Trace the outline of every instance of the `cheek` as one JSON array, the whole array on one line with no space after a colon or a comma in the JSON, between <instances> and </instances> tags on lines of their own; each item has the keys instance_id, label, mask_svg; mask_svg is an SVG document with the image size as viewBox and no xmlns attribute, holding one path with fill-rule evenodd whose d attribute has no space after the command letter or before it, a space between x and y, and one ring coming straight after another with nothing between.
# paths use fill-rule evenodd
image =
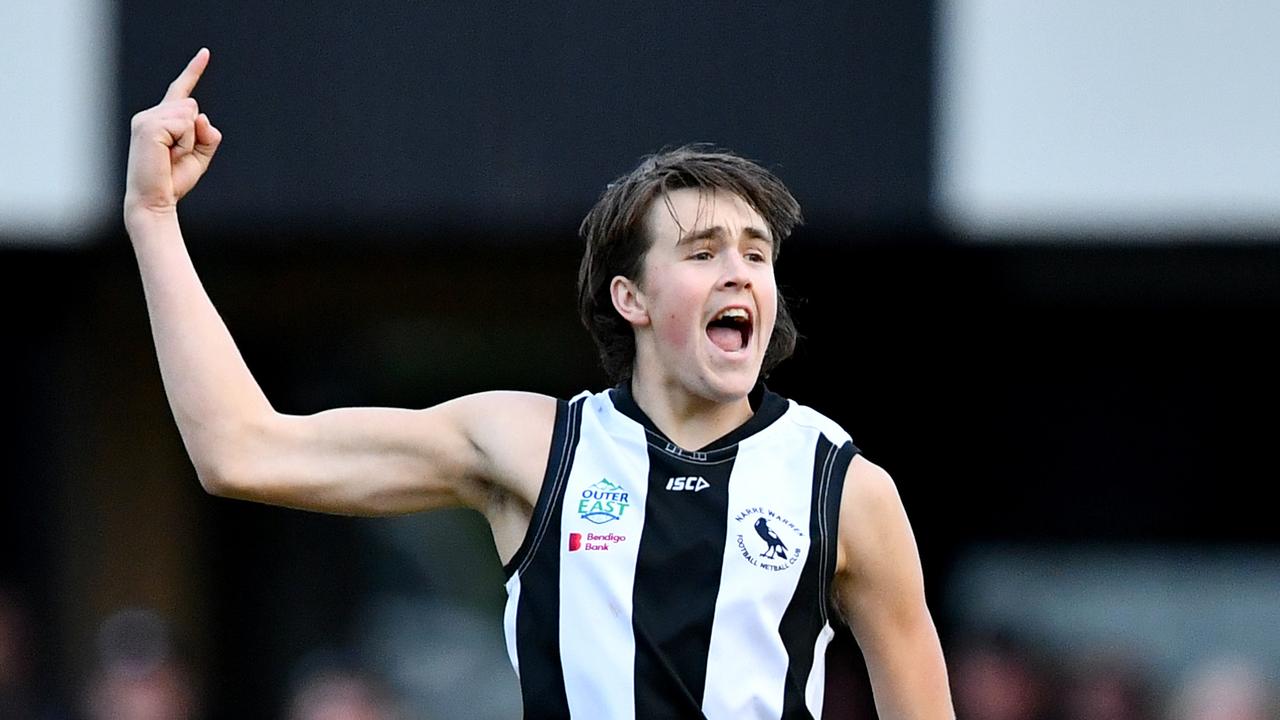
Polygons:
<instances>
[{"instance_id":1,"label":"cheek","mask_svg":"<svg viewBox=\"0 0 1280 720\"><path fill-rule=\"evenodd\" d=\"M705 299L704 279L668 269L664 277L664 284L655 298L654 331L657 338L663 345L676 351L683 351L695 346L705 331L700 322L700 312Z\"/></svg>"},{"instance_id":2,"label":"cheek","mask_svg":"<svg viewBox=\"0 0 1280 720\"><path fill-rule=\"evenodd\" d=\"M690 319L676 311L669 311L663 315L663 322L657 327L657 334L660 340L665 346L680 350L687 348L696 341L696 333L691 332Z\"/></svg>"},{"instance_id":3,"label":"cheek","mask_svg":"<svg viewBox=\"0 0 1280 720\"><path fill-rule=\"evenodd\" d=\"M757 295L758 306L762 314L762 318L761 329L766 333L766 337L771 336L773 330L776 325L777 313L777 301L776 286L769 285L767 291Z\"/></svg>"}]
</instances>

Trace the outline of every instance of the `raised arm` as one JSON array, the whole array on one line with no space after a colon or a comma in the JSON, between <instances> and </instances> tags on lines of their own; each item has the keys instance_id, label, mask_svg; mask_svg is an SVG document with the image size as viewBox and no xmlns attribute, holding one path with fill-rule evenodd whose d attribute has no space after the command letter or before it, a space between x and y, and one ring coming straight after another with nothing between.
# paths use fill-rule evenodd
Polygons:
<instances>
[{"instance_id":1,"label":"raised arm","mask_svg":"<svg viewBox=\"0 0 1280 720\"><path fill-rule=\"evenodd\" d=\"M913 533L893 481L885 471L858 454L847 471L841 505L836 587L840 604L866 660L878 716L886 720L937 720L954 718L946 668L937 632L926 604L920 560Z\"/></svg>"},{"instance_id":2,"label":"raised arm","mask_svg":"<svg viewBox=\"0 0 1280 720\"><path fill-rule=\"evenodd\" d=\"M392 514L452 505L471 506L489 515L491 522L510 515L513 505L533 505L550 444L556 404L552 398L522 393L489 393L465 397L427 410L356 408L333 410L303 417L276 413L256 382L197 276L183 240L176 205L206 171L222 137L190 95L209 61L209 51L201 49L172 84L159 104L133 117L123 217L137 258L165 389L182 437L204 487L212 493L301 508L348 514ZM508 534L519 535L518 521Z\"/></svg>"}]
</instances>

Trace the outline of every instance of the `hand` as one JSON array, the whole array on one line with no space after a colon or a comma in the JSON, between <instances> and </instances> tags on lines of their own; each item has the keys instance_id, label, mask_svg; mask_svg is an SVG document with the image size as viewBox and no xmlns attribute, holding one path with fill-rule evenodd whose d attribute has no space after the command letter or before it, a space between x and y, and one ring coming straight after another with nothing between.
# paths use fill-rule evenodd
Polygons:
<instances>
[{"instance_id":1,"label":"hand","mask_svg":"<svg viewBox=\"0 0 1280 720\"><path fill-rule=\"evenodd\" d=\"M196 101L191 94L209 61L209 50L201 48L178 77L173 81L159 104L135 115L132 119L124 208L126 219L138 212L173 213L177 202L191 190L206 170L222 138L221 132L212 125L207 115L200 112Z\"/></svg>"}]
</instances>

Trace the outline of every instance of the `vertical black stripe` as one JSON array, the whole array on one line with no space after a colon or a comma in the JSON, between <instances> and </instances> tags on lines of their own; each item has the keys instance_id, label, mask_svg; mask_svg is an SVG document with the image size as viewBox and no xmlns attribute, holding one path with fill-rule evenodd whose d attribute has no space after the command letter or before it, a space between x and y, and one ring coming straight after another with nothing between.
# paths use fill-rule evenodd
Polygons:
<instances>
[{"instance_id":1,"label":"vertical black stripe","mask_svg":"<svg viewBox=\"0 0 1280 720\"><path fill-rule=\"evenodd\" d=\"M521 589L516 612L516 645L525 718L531 720L568 718L569 714L559 642L561 511L565 489L580 435L580 426L583 400L572 404L560 403L557 408L551 451L543 484L524 542L509 566L519 573Z\"/></svg>"},{"instance_id":2,"label":"vertical black stripe","mask_svg":"<svg viewBox=\"0 0 1280 720\"><path fill-rule=\"evenodd\" d=\"M823 623L829 623L832 615L837 616L837 622L831 625L843 625L843 620L839 618L840 610L837 605L836 592L832 585L835 577L839 536L839 516L846 475L853 458L860 452L859 448L851 442L846 442L839 449L831 475L831 480L821 501L825 520L823 531L826 551L822 573Z\"/></svg>"},{"instance_id":3,"label":"vertical black stripe","mask_svg":"<svg viewBox=\"0 0 1280 720\"><path fill-rule=\"evenodd\" d=\"M724 554L728 498L728 483L737 451L718 453L712 461L703 453L684 453L673 447L666 449L649 445L650 464L644 528L639 547L633 594L633 630L635 634L635 713L637 718L700 718L709 647ZM687 478L683 483L670 483L672 478ZM707 483L700 491L699 477ZM674 489L684 483L686 489Z\"/></svg>"},{"instance_id":4,"label":"vertical black stripe","mask_svg":"<svg viewBox=\"0 0 1280 720\"><path fill-rule=\"evenodd\" d=\"M788 667L785 683L782 719L797 718L814 719L805 704L805 686L814 663L814 644L827 620L830 584L835 568L837 521L845 474L856 449L850 442L837 449L824 435L816 443L809 528L811 543L796 591L779 624L779 633L788 654Z\"/></svg>"}]
</instances>

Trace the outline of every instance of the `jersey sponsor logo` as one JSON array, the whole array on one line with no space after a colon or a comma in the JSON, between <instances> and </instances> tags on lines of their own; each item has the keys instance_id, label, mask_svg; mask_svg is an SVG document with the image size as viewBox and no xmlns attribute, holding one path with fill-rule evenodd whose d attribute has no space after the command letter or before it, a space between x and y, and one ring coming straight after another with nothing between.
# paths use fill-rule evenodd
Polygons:
<instances>
[{"instance_id":1,"label":"jersey sponsor logo","mask_svg":"<svg viewBox=\"0 0 1280 720\"><path fill-rule=\"evenodd\" d=\"M768 571L779 572L786 570L797 563L803 552L801 542L805 534L803 530L786 518L772 511L759 507L752 507L735 514L734 518L740 531L736 543L740 555L751 565Z\"/></svg>"},{"instance_id":2,"label":"jersey sponsor logo","mask_svg":"<svg viewBox=\"0 0 1280 720\"><path fill-rule=\"evenodd\" d=\"M665 489L671 491L685 491L698 492L706 488L710 485L703 477L697 476L693 477L673 477L668 480Z\"/></svg>"},{"instance_id":3,"label":"jersey sponsor logo","mask_svg":"<svg viewBox=\"0 0 1280 720\"><path fill-rule=\"evenodd\" d=\"M626 540L626 536L615 533L588 533L570 532L569 537L569 552L586 551L608 551L615 545L620 544Z\"/></svg>"},{"instance_id":4,"label":"jersey sponsor logo","mask_svg":"<svg viewBox=\"0 0 1280 720\"><path fill-rule=\"evenodd\" d=\"M582 491L578 506L578 512L581 518L595 524L603 524L619 520L630 505L629 494L622 485L603 478Z\"/></svg>"}]
</instances>

